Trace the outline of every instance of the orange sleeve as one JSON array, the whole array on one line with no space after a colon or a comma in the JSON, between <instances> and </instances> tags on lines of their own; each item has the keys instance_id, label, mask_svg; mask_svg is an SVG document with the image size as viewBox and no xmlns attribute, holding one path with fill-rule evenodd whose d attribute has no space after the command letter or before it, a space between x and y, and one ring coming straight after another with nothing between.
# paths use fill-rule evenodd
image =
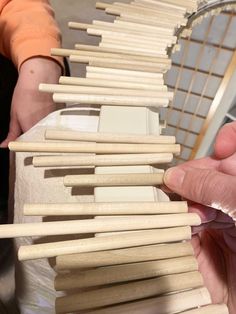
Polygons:
<instances>
[{"instance_id":1,"label":"orange sleeve","mask_svg":"<svg viewBox=\"0 0 236 314\"><path fill-rule=\"evenodd\" d=\"M61 46L61 35L57 25L54 19L54 13L47 0L0 0L0 53L9 58L10 58L18 69L24 61L35 56L50 57L50 49L54 47L56 48ZM62 65L62 58L52 57L58 62Z\"/></svg>"}]
</instances>

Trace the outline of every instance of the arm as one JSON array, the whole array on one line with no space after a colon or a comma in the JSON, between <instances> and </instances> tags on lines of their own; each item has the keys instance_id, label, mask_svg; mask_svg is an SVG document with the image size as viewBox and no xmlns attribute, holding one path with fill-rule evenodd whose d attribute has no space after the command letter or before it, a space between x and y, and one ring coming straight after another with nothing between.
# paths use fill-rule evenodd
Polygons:
<instances>
[{"instance_id":1,"label":"arm","mask_svg":"<svg viewBox=\"0 0 236 314\"><path fill-rule=\"evenodd\" d=\"M60 33L53 16L53 12L49 6L48 1L40 0L13 0L7 2L1 12L0 19L0 52L7 57L11 59L17 68L19 73L19 78L13 95L11 113L11 119L9 129L9 133L6 139L1 145L1 147L7 147L8 142L17 138L21 133L26 131L46 115L55 109L55 105L52 100L51 95L38 92L38 86L40 82L51 83L57 83L62 70L62 62L61 58L54 58L50 57L50 48L60 46Z\"/></svg>"}]
</instances>

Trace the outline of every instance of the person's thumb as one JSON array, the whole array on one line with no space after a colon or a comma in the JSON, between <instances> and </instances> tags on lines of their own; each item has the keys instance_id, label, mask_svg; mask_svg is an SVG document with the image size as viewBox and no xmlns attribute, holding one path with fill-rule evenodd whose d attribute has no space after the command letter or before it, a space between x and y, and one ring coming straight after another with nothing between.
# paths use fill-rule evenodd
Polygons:
<instances>
[{"instance_id":1,"label":"person's thumb","mask_svg":"<svg viewBox=\"0 0 236 314\"><path fill-rule=\"evenodd\" d=\"M17 137L21 135L22 132L21 129L20 125L16 117L12 117L10 122L8 135L7 136L5 140L0 143L0 148L7 148L10 141L12 141L16 140Z\"/></svg>"},{"instance_id":2,"label":"person's thumb","mask_svg":"<svg viewBox=\"0 0 236 314\"><path fill-rule=\"evenodd\" d=\"M228 214L233 218L236 219L236 177L219 172L214 170L194 168L190 167L180 167L182 166L168 169L165 174L164 178L164 182L166 186L176 193L184 197L185 198L204 205L219 209Z\"/></svg>"}]
</instances>

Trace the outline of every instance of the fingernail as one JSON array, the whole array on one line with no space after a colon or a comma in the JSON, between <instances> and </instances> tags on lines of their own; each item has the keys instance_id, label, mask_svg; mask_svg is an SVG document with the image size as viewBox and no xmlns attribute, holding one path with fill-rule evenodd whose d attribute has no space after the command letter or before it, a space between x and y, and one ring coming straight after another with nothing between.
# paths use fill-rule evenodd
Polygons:
<instances>
[{"instance_id":1,"label":"fingernail","mask_svg":"<svg viewBox=\"0 0 236 314\"><path fill-rule=\"evenodd\" d=\"M182 185L185 175L185 171L178 167L174 167L169 169L165 172L164 179L164 183L171 189L175 191L179 191L181 189Z\"/></svg>"}]
</instances>

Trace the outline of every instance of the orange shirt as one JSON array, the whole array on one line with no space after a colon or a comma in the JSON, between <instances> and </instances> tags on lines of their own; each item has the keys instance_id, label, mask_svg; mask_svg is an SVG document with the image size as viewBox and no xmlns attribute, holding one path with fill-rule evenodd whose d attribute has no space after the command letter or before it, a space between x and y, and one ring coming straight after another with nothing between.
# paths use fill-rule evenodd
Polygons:
<instances>
[{"instance_id":1,"label":"orange shirt","mask_svg":"<svg viewBox=\"0 0 236 314\"><path fill-rule=\"evenodd\" d=\"M0 0L0 53L13 61L18 70L24 61L32 57L37 56L50 57L50 49L60 47L61 41L61 37L60 32L54 18L54 13L47 0ZM57 61L62 64L61 58L53 57Z\"/></svg>"}]
</instances>

